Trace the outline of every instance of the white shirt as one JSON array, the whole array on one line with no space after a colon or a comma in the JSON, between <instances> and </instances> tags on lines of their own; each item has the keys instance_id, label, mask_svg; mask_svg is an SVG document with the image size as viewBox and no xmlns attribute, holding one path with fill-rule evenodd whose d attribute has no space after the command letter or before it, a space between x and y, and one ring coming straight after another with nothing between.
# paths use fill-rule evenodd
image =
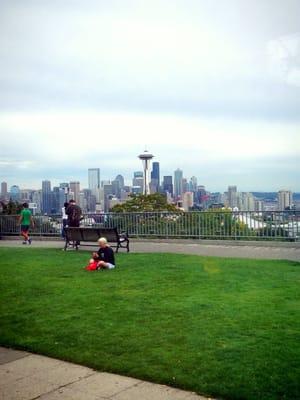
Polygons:
<instances>
[{"instance_id":1,"label":"white shirt","mask_svg":"<svg viewBox=\"0 0 300 400\"><path fill-rule=\"evenodd\" d=\"M62 207L62 219L68 219L68 217L66 213L65 207Z\"/></svg>"}]
</instances>

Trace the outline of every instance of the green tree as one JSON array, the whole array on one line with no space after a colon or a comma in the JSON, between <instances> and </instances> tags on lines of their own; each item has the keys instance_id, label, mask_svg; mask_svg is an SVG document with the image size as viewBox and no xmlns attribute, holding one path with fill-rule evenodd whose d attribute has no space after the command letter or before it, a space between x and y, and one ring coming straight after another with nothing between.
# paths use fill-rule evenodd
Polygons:
<instances>
[{"instance_id":1,"label":"green tree","mask_svg":"<svg viewBox=\"0 0 300 400\"><path fill-rule=\"evenodd\" d=\"M16 215L20 213L23 207L21 206L23 205L17 202L13 202L11 199L8 203L1 202L2 208L2 214L9 215Z\"/></svg>"},{"instance_id":2,"label":"green tree","mask_svg":"<svg viewBox=\"0 0 300 400\"><path fill-rule=\"evenodd\" d=\"M129 195L130 198L131 199L122 204L119 204L114 206L111 211L116 213L129 212L147 212L162 211L179 212L175 205L168 203L165 196L159 193L153 193L155 194L146 195L138 194L140 195L132 194Z\"/></svg>"}]
</instances>

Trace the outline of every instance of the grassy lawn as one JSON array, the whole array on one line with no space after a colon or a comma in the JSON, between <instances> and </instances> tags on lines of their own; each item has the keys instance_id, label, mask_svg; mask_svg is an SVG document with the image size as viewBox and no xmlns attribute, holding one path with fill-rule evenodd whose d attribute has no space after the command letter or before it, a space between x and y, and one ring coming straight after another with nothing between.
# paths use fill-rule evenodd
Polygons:
<instances>
[{"instance_id":1,"label":"grassy lawn","mask_svg":"<svg viewBox=\"0 0 300 400\"><path fill-rule=\"evenodd\" d=\"M170 254L130 254L122 253L117 255L117 268L111 271L87 272L82 269L89 259L89 252L65 252L55 249L0 248L1 285L0 340L2 345L23 349L89 366L102 371L108 371L174 386L219 398L230 399L300 399L299 383L300 379L300 263L289 261L230 259Z\"/></svg>"}]
</instances>

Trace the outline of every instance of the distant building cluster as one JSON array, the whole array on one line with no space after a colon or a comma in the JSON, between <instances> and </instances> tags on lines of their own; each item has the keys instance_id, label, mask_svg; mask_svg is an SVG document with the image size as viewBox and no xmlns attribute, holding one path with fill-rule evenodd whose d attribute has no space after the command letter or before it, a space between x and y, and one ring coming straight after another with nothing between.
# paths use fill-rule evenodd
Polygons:
<instances>
[{"instance_id":1,"label":"distant building cluster","mask_svg":"<svg viewBox=\"0 0 300 400\"><path fill-rule=\"evenodd\" d=\"M85 213L109 212L113 206L127 201L130 194L142 194L145 190L145 171L134 171L131 186L125 185L124 178L121 174L117 175L114 180L101 181L100 168L89 168L88 173L88 188L81 188L80 181L63 182L56 186L52 187L51 182L47 180L42 181L42 186L40 190L22 189L17 185L11 186L9 190L6 182L1 182L1 201L6 203L10 200L21 203L27 202L35 214L60 214L64 203L73 198ZM159 192L165 195L169 203L173 203L185 211L194 210L203 210L215 208L229 207L234 210L245 211L279 211L291 209L296 206L292 192L288 190L281 190L276 193L266 194L262 197L259 193L251 192L238 192L237 186L229 186L226 193L213 193L206 190L205 186L198 184L196 176L192 176L189 180L185 178L181 169L176 169L173 176L169 175L160 177L160 169L159 162L153 162L147 191L151 194Z\"/></svg>"}]
</instances>

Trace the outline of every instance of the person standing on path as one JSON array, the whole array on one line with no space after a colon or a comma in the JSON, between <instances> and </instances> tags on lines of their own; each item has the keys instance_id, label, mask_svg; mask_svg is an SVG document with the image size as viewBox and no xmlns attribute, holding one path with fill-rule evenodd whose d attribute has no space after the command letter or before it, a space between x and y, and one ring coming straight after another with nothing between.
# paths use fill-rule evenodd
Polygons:
<instances>
[{"instance_id":1,"label":"person standing on path","mask_svg":"<svg viewBox=\"0 0 300 400\"><path fill-rule=\"evenodd\" d=\"M80 222L82 218L82 211L80 207L76 204L75 199L74 201L73 199L69 201L69 205L68 206L66 209L66 213L68 217L68 219L67 223L68 227L78 227L80 226ZM80 242L78 241L77 240L75 244L76 246L80 245Z\"/></svg>"},{"instance_id":2,"label":"person standing on path","mask_svg":"<svg viewBox=\"0 0 300 400\"><path fill-rule=\"evenodd\" d=\"M19 217L18 221L21 227L21 235L22 235L24 239L23 244L31 244L32 240L29 236L29 232L30 224L33 228L34 226L34 222L31 211L30 211L28 207L29 207L28 203L23 203L23 208Z\"/></svg>"}]
</instances>

